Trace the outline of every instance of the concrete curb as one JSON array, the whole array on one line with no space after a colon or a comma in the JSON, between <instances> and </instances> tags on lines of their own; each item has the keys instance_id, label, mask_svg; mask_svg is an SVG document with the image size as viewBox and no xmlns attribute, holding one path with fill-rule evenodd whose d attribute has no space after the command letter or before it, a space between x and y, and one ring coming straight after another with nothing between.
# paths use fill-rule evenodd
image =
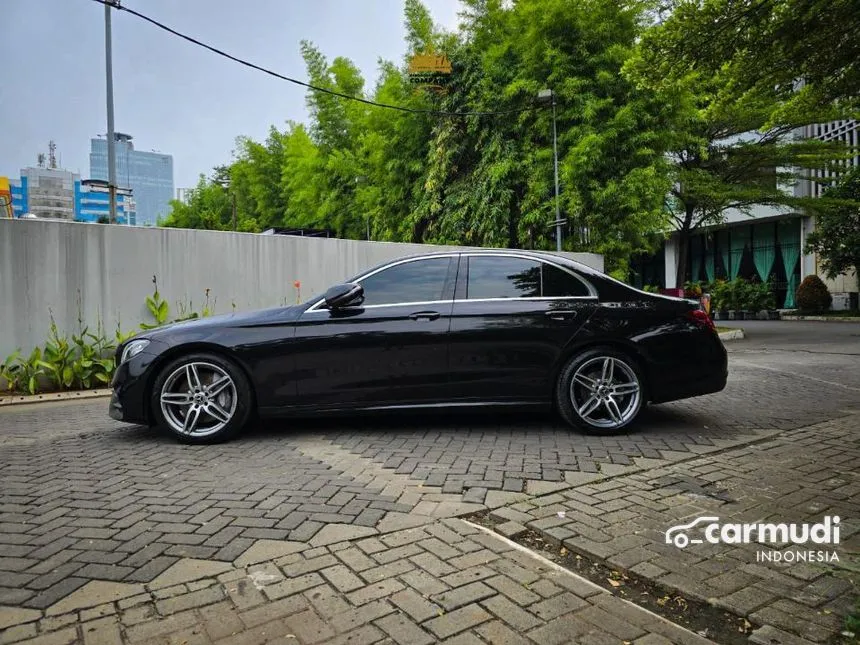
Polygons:
<instances>
[{"instance_id":1,"label":"concrete curb","mask_svg":"<svg viewBox=\"0 0 860 645\"><path fill-rule=\"evenodd\" d=\"M783 315L780 320L789 321L805 321L828 322L860 322L860 317L852 316L839 317L817 316L791 316Z\"/></svg>"},{"instance_id":2,"label":"concrete curb","mask_svg":"<svg viewBox=\"0 0 860 645\"><path fill-rule=\"evenodd\" d=\"M0 396L0 408L9 406L58 401L99 398L110 396L112 391L109 389L97 389L95 390L84 390L64 392L46 393L31 395Z\"/></svg>"},{"instance_id":3,"label":"concrete curb","mask_svg":"<svg viewBox=\"0 0 860 645\"><path fill-rule=\"evenodd\" d=\"M723 332L719 332L719 338L723 341L740 340L745 338L745 335L743 329L736 329L731 331Z\"/></svg>"}]
</instances>

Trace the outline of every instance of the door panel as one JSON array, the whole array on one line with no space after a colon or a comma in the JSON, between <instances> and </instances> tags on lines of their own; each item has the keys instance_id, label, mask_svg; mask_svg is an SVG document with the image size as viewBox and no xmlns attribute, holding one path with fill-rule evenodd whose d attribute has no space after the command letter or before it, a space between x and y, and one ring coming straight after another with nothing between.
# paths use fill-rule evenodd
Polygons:
<instances>
[{"instance_id":1,"label":"door panel","mask_svg":"<svg viewBox=\"0 0 860 645\"><path fill-rule=\"evenodd\" d=\"M566 295L571 293L588 294L588 287L557 267L530 259L482 256L462 257L456 300L452 309L449 342L451 388L458 398L473 400L547 400L552 392L551 374L562 352L597 306L596 298ZM543 296L552 292L564 293L559 296ZM554 273L562 272L564 279Z\"/></svg>"},{"instance_id":2,"label":"door panel","mask_svg":"<svg viewBox=\"0 0 860 645\"><path fill-rule=\"evenodd\" d=\"M298 388L298 403L349 407L356 406L403 404L432 400L443 395L447 381L447 340L452 302L431 305L362 307L339 313L326 311L310 312L298 322L293 344Z\"/></svg>"},{"instance_id":3,"label":"door panel","mask_svg":"<svg viewBox=\"0 0 860 645\"><path fill-rule=\"evenodd\" d=\"M448 372L447 334L449 329L458 258L446 256L402 262L373 274L358 282L366 289L366 300L361 306L332 311L325 309L305 312L297 323L293 346L299 405L316 405L336 407L364 407L380 405L404 405L442 400L447 396Z\"/></svg>"}]
</instances>

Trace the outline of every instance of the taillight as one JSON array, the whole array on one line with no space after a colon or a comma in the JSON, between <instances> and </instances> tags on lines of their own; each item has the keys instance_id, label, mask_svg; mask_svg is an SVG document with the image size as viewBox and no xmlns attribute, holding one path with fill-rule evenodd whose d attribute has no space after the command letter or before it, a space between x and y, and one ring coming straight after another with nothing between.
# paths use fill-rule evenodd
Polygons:
<instances>
[{"instance_id":1,"label":"taillight","mask_svg":"<svg viewBox=\"0 0 860 645\"><path fill-rule=\"evenodd\" d=\"M710 330L716 332L716 327L713 321L705 311L697 309L687 312L686 317L692 322L699 326Z\"/></svg>"}]
</instances>

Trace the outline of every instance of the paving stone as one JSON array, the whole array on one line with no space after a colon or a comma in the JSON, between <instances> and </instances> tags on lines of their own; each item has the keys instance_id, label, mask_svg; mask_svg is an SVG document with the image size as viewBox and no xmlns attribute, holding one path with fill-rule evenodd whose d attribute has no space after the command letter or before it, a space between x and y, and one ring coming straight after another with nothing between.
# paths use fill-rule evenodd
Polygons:
<instances>
[{"instance_id":1,"label":"paving stone","mask_svg":"<svg viewBox=\"0 0 860 645\"><path fill-rule=\"evenodd\" d=\"M376 600L332 617L326 622L339 633L344 633L376 620L395 611L394 607L385 600Z\"/></svg>"},{"instance_id":2,"label":"paving stone","mask_svg":"<svg viewBox=\"0 0 860 645\"><path fill-rule=\"evenodd\" d=\"M471 628L491 619L493 617L477 604L472 604L428 621L423 625L439 638L447 638L454 635Z\"/></svg>"},{"instance_id":3,"label":"paving stone","mask_svg":"<svg viewBox=\"0 0 860 645\"><path fill-rule=\"evenodd\" d=\"M445 610L450 611L468 604L482 600L496 594L497 592L481 582L475 582L452 589L432 596L431 600L445 608Z\"/></svg>"},{"instance_id":4,"label":"paving stone","mask_svg":"<svg viewBox=\"0 0 860 645\"><path fill-rule=\"evenodd\" d=\"M41 612L30 609L15 607L4 607L0 606L0 630L20 624L36 621L41 618Z\"/></svg>"},{"instance_id":5,"label":"paving stone","mask_svg":"<svg viewBox=\"0 0 860 645\"><path fill-rule=\"evenodd\" d=\"M236 567L244 567L249 565L267 561L305 550L307 546L305 543L289 541L258 540L236 559L234 563Z\"/></svg>"},{"instance_id":6,"label":"paving stone","mask_svg":"<svg viewBox=\"0 0 860 645\"><path fill-rule=\"evenodd\" d=\"M359 606L378 599L387 597L399 591L404 589L404 585L395 579L389 578L377 583L371 584L347 595L348 600L354 605Z\"/></svg>"},{"instance_id":7,"label":"paving stone","mask_svg":"<svg viewBox=\"0 0 860 645\"><path fill-rule=\"evenodd\" d=\"M208 588L202 589L185 594L162 600L156 601L156 607L160 614L164 615L168 615L189 609L216 603L224 599L225 595L223 589L219 586L214 586Z\"/></svg>"},{"instance_id":8,"label":"paving stone","mask_svg":"<svg viewBox=\"0 0 860 645\"><path fill-rule=\"evenodd\" d=\"M147 585L151 589L158 589L192 581L198 579L215 577L233 568L227 563L209 560L189 559L180 559L160 574Z\"/></svg>"},{"instance_id":9,"label":"paving stone","mask_svg":"<svg viewBox=\"0 0 860 645\"><path fill-rule=\"evenodd\" d=\"M298 594L289 597L238 613L238 617L245 626L249 628L264 624L275 619L281 618L305 611L308 607L308 603L302 595Z\"/></svg>"},{"instance_id":10,"label":"paving stone","mask_svg":"<svg viewBox=\"0 0 860 645\"><path fill-rule=\"evenodd\" d=\"M483 601L481 604L497 617L512 627L519 633L523 633L543 623L537 618L532 614L524 610L503 595L497 595Z\"/></svg>"},{"instance_id":11,"label":"paving stone","mask_svg":"<svg viewBox=\"0 0 860 645\"><path fill-rule=\"evenodd\" d=\"M378 620L374 624L381 629L400 645L429 645L436 641L433 637L413 622L407 617L402 614L390 614Z\"/></svg>"},{"instance_id":12,"label":"paving stone","mask_svg":"<svg viewBox=\"0 0 860 645\"><path fill-rule=\"evenodd\" d=\"M339 563L338 565L324 569L321 572L324 578L340 591L345 593L362 587L365 583L347 567Z\"/></svg>"},{"instance_id":13,"label":"paving stone","mask_svg":"<svg viewBox=\"0 0 860 645\"><path fill-rule=\"evenodd\" d=\"M532 645L532 642L528 640L499 620L490 622L481 625L474 630L484 638L487 642L500 645Z\"/></svg>"},{"instance_id":14,"label":"paving stone","mask_svg":"<svg viewBox=\"0 0 860 645\"><path fill-rule=\"evenodd\" d=\"M323 579L318 573L310 573L299 577L285 580L281 582L264 587L264 592L267 597L272 600L295 594L307 589L323 584Z\"/></svg>"}]
</instances>

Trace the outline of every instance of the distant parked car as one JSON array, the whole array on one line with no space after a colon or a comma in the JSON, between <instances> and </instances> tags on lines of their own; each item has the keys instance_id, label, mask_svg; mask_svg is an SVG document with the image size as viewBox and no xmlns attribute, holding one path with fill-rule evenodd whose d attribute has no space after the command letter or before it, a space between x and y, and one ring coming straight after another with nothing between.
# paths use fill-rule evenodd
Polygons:
<instances>
[{"instance_id":1,"label":"distant parked car","mask_svg":"<svg viewBox=\"0 0 860 645\"><path fill-rule=\"evenodd\" d=\"M554 254L504 250L481 250L424 255L387 262L301 305L219 316L179 323L145 332L119 345L109 415L125 422L163 426L181 440L198 443L224 440L241 430L256 413L262 417L359 411L450 407L553 406L568 423L587 432L615 433L627 430L647 402L657 403L721 391L727 380L727 354L709 317L691 301L642 292L572 260Z\"/></svg>"}]
</instances>

